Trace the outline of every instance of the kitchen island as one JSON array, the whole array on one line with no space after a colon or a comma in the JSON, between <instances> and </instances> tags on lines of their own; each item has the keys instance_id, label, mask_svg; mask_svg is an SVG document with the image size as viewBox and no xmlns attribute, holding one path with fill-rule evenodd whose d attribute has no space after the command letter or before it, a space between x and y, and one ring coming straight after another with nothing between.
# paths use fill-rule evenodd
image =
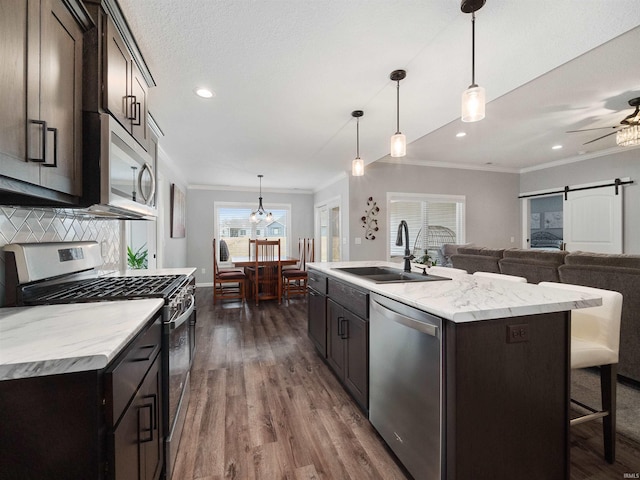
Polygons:
<instances>
[{"instance_id":1,"label":"kitchen island","mask_svg":"<svg viewBox=\"0 0 640 480\"><path fill-rule=\"evenodd\" d=\"M601 298L576 292L558 292L537 286L465 275L439 281L398 283L377 283L342 271L337 268L372 266L402 268L390 262L309 263L309 334L321 355L367 414L371 422L407 469L417 478L569 479L569 380L570 310L600 305ZM409 317L426 319L430 324L423 334L407 326L413 322ZM379 316L381 310L392 312L391 316ZM323 298L325 302L323 325L321 311Z\"/></svg>"}]
</instances>

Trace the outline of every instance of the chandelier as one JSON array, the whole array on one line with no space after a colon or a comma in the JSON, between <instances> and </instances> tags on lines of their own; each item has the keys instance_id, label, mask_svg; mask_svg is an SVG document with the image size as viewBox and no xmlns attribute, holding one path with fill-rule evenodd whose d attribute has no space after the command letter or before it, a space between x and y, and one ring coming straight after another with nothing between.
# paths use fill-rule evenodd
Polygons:
<instances>
[{"instance_id":1,"label":"chandelier","mask_svg":"<svg viewBox=\"0 0 640 480\"><path fill-rule=\"evenodd\" d=\"M256 223L260 222L264 218L267 222L271 222L273 220L273 216L271 212L266 212L263 206L262 201L261 186L261 182L263 175L259 174L258 177L260 181L260 185L259 204L257 210L253 211L250 216L250 221Z\"/></svg>"}]
</instances>

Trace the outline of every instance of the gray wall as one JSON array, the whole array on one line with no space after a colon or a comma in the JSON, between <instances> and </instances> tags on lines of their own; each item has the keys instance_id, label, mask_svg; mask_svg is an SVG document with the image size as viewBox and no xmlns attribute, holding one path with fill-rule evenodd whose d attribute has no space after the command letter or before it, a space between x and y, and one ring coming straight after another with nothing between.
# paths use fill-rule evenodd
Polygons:
<instances>
[{"instance_id":1,"label":"gray wall","mask_svg":"<svg viewBox=\"0 0 640 480\"><path fill-rule=\"evenodd\" d=\"M187 215L188 234L187 239L187 266L196 268L196 283L201 284L212 284L213 280L212 273L212 241L214 233L214 205L215 201L228 202L248 202L257 206L258 200L258 191L235 191L210 189L190 188L188 192ZM292 229L290 238L295 242L302 237L313 237L313 194L307 194L268 192L263 189L263 202L266 208L271 204L291 204Z\"/></svg>"},{"instance_id":2,"label":"gray wall","mask_svg":"<svg viewBox=\"0 0 640 480\"><path fill-rule=\"evenodd\" d=\"M640 148L632 148L613 155L598 157L545 169L520 174L520 192L524 193L550 189L561 189L566 185L576 185L594 182L610 180L617 178L629 177L635 183L623 187L624 191L623 222L624 227L623 248L624 253L633 254L640 254L640 215L638 215L638 205L640 205Z\"/></svg>"},{"instance_id":3,"label":"gray wall","mask_svg":"<svg viewBox=\"0 0 640 480\"><path fill-rule=\"evenodd\" d=\"M462 195L466 196L466 241L490 247L512 247L520 244L520 218L518 196L519 181L518 174L404 165L377 162L367 166L364 177L349 177L348 200L343 200L343 207L348 214L349 254L344 260L385 260L389 229L387 223L386 192L426 193L433 194ZM381 209L378 218L379 234L375 240L365 240L360 220L366 208L367 200L371 195ZM316 205L321 198L331 197L326 188L316 194ZM362 238L362 243L358 246L354 242L356 237ZM397 226L393 225L391 229L394 236Z\"/></svg>"},{"instance_id":4,"label":"gray wall","mask_svg":"<svg viewBox=\"0 0 640 480\"><path fill-rule=\"evenodd\" d=\"M158 158L158 192L157 201L158 207L157 234L158 268L177 268L189 266L187 259L188 238L190 234L189 218L186 219L185 238L171 238L170 203L171 184L175 183L185 196L188 210L191 201L186 183L172 161L166 155L159 147Z\"/></svg>"}]
</instances>

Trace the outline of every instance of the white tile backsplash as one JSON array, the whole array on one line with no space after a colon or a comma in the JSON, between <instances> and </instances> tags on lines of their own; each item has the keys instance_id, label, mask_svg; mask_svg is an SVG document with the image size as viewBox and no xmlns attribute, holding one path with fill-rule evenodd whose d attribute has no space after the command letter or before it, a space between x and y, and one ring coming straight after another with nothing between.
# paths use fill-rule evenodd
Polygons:
<instances>
[{"instance_id":1,"label":"white tile backsplash","mask_svg":"<svg viewBox=\"0 0 640 480\"><path fill-rule=\"evenodd\" d=\"M95 240L103 245L102 251L104 264L102 268L106 270L115 270L119 268L121 251L120 243L122 224L122 220L95 218L79 215L75 211L68 209L39 209L17 208L2 206L0 210L0 248L9 243L33 242L82 241ZM0 257L0 306L4 306L5 270L4 253Z\"/></svg>"}]
</instances>

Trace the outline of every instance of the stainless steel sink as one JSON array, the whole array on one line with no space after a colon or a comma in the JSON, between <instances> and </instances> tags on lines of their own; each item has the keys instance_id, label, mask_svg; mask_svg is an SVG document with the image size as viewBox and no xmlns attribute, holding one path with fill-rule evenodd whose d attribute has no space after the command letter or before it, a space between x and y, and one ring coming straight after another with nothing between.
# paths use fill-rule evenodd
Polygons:
<instances>
[{"instance_id":1,"label":"stainless steel sink","mask_svg":"<svg viewBox=\"0 0 640 480\"><path fill-rule=\"evenodd\" d=\"M425 275L420 273L408 272L389 267L379 267L374 266L370 267L336 267L333 269L352 275L357 276L366 280L378 283L393 283L416 282L438 281L443 280L450 280L450 278L442 277L434 275Z\"/></svg>"}]
</instances>

